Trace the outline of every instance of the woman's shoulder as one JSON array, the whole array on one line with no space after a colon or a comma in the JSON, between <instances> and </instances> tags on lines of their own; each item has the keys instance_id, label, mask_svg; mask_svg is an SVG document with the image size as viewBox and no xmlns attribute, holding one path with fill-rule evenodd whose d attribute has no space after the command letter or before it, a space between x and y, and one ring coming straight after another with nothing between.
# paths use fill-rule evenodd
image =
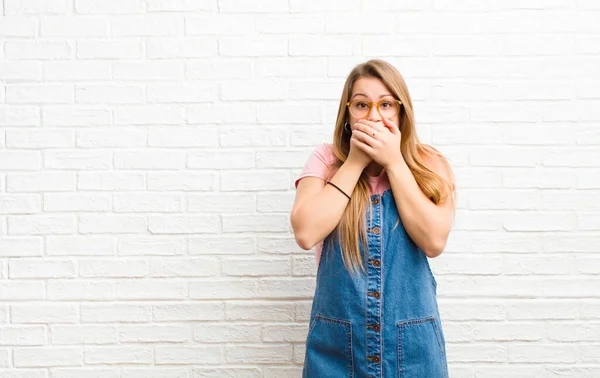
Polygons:
<instances>
[{"instance_id":1,"label":"woman's shoulder","mask_svg":"<svg viewBox=\"0 0 600 378\"><path fill-rule=\"evenodd\" d=\"M425 161L429 168L437 167L441 164L446 163L446 159L444 155L440 151L434 147L428 144L420 143L417 149L421 158Z\"/></svg>"},{"instance_id":2,"label":"woman's shoulder","mask_svg":"<svg viewBox=\"0 0 600 378\"><path fill-rule=\"evenodd\" d=\"M418 147L421 147L421 157L428 168L433 171L437 174L442 177L452 185L453 189L455 187L452 169L447 159L444 154L434 147L430 145L421 143Z\"/></svg>"},{"instance_id":3,"label":"woman's shoulder","mask_svg":"<svg viewBox=\"0 0 600 378\"><path fill-rule=\"evenodd\" d=\"M334 146L333 143L332 143L325 142L321 143L315 147L315 150L317 150L324 153L331 154L333 155Z\"/></svg>"},{"instance_id":4,"label":"woman's shoulder","mask_svg":"<svg viewBox=\"0 0 600 378\"><path fill-rule=\"evenodd\" d=\"M314 148L313 153L315 155L321 159L325 163L329 164L335 161L334 147L333 143L321 143Z\"/></svg>"},{"instance_id":5,"label":"woman's shoulder","mask_svg":"<svg viewBox=\"0 0 600 378\"><path fill-rule=\"evenodd\" d=\"M440 151L431 145L423 143L418 144L418 145L420 148L420 152L428 154L441 155L442 155Z\"/></svg>"},{"instance_id":6,"label":"woman's shoulder","mask_svg":"<svg viewBox=\"0 0 600 378\"><path fill-rule=\"evenodd\" d=\"M301 178L309 176L318 177L326 181L331 171L335 157L333 150L333 144L325 143L321 143L313 148L312 152L308 158L301 173L295 181L295 185L296 189Z\"/></svg>"}]
</instances>

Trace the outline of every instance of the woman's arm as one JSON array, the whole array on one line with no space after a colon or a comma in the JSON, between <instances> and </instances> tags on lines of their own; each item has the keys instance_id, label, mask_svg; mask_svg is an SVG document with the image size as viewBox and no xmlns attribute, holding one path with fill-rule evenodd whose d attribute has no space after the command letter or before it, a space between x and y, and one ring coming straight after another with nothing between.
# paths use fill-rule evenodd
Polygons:
<instances>
[{"instance_id":1,"label":"woman's arm","mask_svg":"<svg viewBox=\"0 0 600 378\"><path fill-rule=\"evenodd\" d=\"M396 205L406 231L417 246L421 248L429 258L438 257L444 250L452 225L454 200L451 192L448 200L436 205L422 192L405 161L401 158L398 163L389 166L387 172ZM426 166L451 183L450 175L445 165L436 157L426 158Z\"/></svg>"},{"instance_id":2,"label":"woman's arm","mask_svg":"<svg viewBox=\"0 0 600 378\"><path fill-rule=\"evenodd\" d=\"M290 218L296 242L303 250L309 250L331 233L339 222L349 201L347 197L334 187L325 183L321 178L306 177L299 182L295 201ZM345 161L330 180L347 194L351 195L357 183L364 168L350 161Z\"/></svg>"}]
</instances>

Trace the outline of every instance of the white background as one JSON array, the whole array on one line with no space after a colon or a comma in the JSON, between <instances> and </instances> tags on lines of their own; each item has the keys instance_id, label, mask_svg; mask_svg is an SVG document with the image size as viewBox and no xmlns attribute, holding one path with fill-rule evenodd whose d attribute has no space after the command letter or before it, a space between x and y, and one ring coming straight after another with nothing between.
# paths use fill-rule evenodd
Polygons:
<instances>
[{"instance_id":1,"label":"white background","mask_svg":"<svg viewBox=\"0 0 600 378\"><path fill-rule=\"evenodd\" d=\"M4 0L0 23L0 377L300 377L315 277L314 253L297 247L288 218L295 194L293 183L312 149L319 143L330 142L343 83L352 66L373 57L389 60L404 75L413 99L419 136L446 154L457 176L459 212L445 252L431 262L437 281L451 377L599 377L600 373L600 2L592 0L397 1L55 0Z\"/></svg>"}]
</instances>

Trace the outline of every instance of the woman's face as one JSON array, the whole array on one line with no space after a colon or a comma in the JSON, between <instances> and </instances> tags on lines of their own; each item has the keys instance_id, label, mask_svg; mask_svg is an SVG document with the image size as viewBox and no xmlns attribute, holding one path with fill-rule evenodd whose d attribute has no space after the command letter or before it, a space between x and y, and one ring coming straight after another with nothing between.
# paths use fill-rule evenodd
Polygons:
<instances>
[{"instance_id":1,"label":"woman's face","mask_svg":"<svg viewBox=\"0 0 600 378\"><path fill-rule=\"evenodd\" d=\"M350 101L359 100L376 102L380 100L385 99L393 101L396 100L392 93L388 90L380 79L371 77L363 77L357 80L356 80L352 88L352 93ZM368 115L361 119L365 119L383 124L382 115L377 110L375 104L369 112ZM357 118L349 112L349 123L352 129L355 129L355 124L361 118ZM400 112L390 119L393 122L398 125L399 123Z\"/></svg>"}]
</instances>

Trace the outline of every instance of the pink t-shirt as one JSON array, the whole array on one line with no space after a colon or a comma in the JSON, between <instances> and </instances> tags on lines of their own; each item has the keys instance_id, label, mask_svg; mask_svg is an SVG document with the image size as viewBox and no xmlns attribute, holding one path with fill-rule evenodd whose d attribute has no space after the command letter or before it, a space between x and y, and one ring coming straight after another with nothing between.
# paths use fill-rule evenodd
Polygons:
<instances>
[{"instance_id":1,"label":"pink t-shirt","mask_svg":"<svg viewBox=\"0 0 600 378\"><path fill-rule=\"evenodd\" d=\"M332 143L322 143L313 150L306 163L302 171L295 182L296 189L301 178L309 176L314 177L319 177L326 181L327 175L328 164L332 163L336 158L333 152L334 147ZM390 183L384 168L378 176L368 176L369 184L370 194L383 194L384 191L390 188ZM320 241L315 247L315 255L317 263L319 263L324 241Z\"/></svg>"}]
</instances>

